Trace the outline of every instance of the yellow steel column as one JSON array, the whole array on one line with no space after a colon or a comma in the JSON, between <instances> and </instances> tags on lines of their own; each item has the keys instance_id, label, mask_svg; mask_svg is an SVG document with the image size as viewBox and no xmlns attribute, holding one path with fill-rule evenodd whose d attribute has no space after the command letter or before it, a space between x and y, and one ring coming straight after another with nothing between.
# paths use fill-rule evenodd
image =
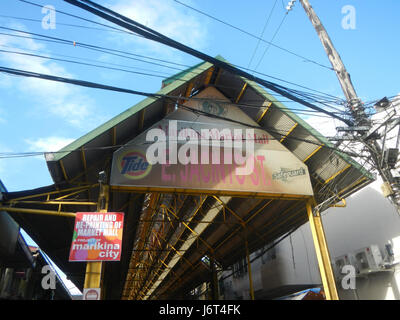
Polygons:
<instances>
[{"instance_id":1,"label":"yellow steel column","mask_svg":"<svg viewBox=\"0 0 400 320\"><path fill-rule=\"evenodd\" d=\"M102 268L103 262L87 262L86 269L84 284L84 288L101 288L102 278ZM109 192L109 187L100 183L99 189L99 195L97 209L98 212L107 212L108 208ZM100 297L104 297L104 292L102 292Z\"/></svg>"},{"instance_id":2,"label":"yellow steel column","mask_svg":"<svg viewBox=\"0 0 400 320\"><path fill-rule=\"evenodd\" d=\"M325 237L324 231L320 214L318 210L315 210L315 215L313 212L313 199L311 199L306 202L307 213L310 224L312 235L319 267L322 282L327 300L339 300L336 287L335 279L332 270L329 253Z\"/></svg>"},{"instance_id":3,"label":"yellow steel column","mask_svg":"<svg viewBox=\"0 0 400 320\"><path fill-rule=\"evenodd\" d=\"M100 288L101 280L102 266L102 262L87 262L86 269L84 285L84 288Z\"/></svg>"}]
</instances>

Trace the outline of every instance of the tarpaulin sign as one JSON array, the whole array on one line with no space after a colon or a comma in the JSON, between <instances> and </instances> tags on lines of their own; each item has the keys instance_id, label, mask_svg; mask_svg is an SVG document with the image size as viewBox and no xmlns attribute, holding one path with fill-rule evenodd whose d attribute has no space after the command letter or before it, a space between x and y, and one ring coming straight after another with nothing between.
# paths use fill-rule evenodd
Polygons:
<instances>
[{"instance_id":1,"label":"tarpaulin sign","mask_svg":"<svg viewBox=\"0 0 400 320\"><path fill-rule=\"evenodd\" d=\"M118 212L109 212L105 213L101 212L77 212L76 214L74 230L71 248L70 250L69 261L120 261L122 241L123 225L124 213Z\"/></svg>"},{"instance_id":2,"label":"tarpaulin sign","mask_svg":"<svg viewBox=\"0 0 400 320\"><path fill-rule=\"evenodd\" d=\"M313 190L307 166L275 138L262 128L237 106L230 104L228 99L212 86L197 94L195 99L185 102L185 106L199 111L200 114L180 108L170 113L163 119L156 123L114 152L109 185L126 190L138 190L149 192L153 189L166 192L175 192L179 190L189 194L191 190L218 194L248 196L260 195L281 197L285 195L302 198L313 196ZM217 118L222 117L238 121L247 125L242 125ZM201 114L201 112L211 113L218 117L215 118ZM243 157L245 152L245 163L235 160ZM227 102L221 105L217 100Z\"/></svg>"}]
</instances>

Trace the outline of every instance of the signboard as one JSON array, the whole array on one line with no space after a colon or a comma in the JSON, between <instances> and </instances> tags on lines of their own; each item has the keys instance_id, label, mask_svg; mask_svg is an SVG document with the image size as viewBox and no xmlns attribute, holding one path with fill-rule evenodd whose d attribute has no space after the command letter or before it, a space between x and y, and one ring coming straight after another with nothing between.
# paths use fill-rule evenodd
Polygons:
<instances>
[{"instance_id":1,"label":"signboard","mask_svg":"<svg viewBox=\"0 0 400 320\"><path fill-rule=\"evenodd\" d=\"M101 295L101 289L99 288L84 288L83 293L83 295L82 299L85 300L100 300Z\"/></svg>"},{"instance_id":2,"label":"signboard","mask_svg":"<svg viewBox=\"0 0 400 320\"><path fill-rule=\"evenodd\" d=\"M70 250L69 261L119 261L121 254L123 223L124 213L118 212L80 212L76 213L75 224L71 248Z\"/></svg>"},{"instance_id":3,"label":"signboard","mask_svg":"<svg viewBox=\"0 0 400 320\"><path fill-rule=\"evenodd\" d=\"M176 110L115 152L113 158L110 185L126 188L130 187L146 190L152 188L164 191L212 191L229 194L267 194L303 196L312 196L313 192L307 166L302 162L270 134L261 128L239 108L233 105L220 93L214 88L210 87L200 93L190 100L184 104L198 113L183 109Z\"/></svg>"}]
</instances>

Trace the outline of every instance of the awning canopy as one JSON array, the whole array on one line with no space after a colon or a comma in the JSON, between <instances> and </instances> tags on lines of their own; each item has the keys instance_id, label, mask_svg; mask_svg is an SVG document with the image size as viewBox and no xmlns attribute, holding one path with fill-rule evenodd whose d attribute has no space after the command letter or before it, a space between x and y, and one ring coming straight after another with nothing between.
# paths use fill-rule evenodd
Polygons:
<instances>
[{"instance_id":1,"label":"awning canopy","mask_svg":"<svg viewBox=\"0 0 400 320\"><path fill-rule=\"evenodd\" d=\"M80 289L83 285L85 263L68 263L68 254L71 241L74 219L68 216L30 214L21 208L69 213L80 211L94 211L98 195L98 173L103 170L110 177L113 152L168 116L188 98L200 95L207 88L211 88L227 99L278 143L308 169L313 195L321 211L355 192L373 181L373 177L351 158L335 149L330 142L298 116L258 85L207 63L201 63L163 81L163 87L158 93L164 97L146 99L75 141L57 153L46 155L47 164L55 186L21 193L8 193L2 207L13 206L13 216L38 244L61 268ZM109 211L125 211L124 233L121 262L104 263L104 288L107 298L175 298L182 297L198 284L209 279L210 267L206 260L212 256L224 268L244 257L244 240L248 243L251 252L283 236L306 222L307 218L304 200L271 196L257 197L216 192L204 194L200 191L181 193L177 190L137 190L112 187L110 191Z\"/></svg>"}]
</instances>

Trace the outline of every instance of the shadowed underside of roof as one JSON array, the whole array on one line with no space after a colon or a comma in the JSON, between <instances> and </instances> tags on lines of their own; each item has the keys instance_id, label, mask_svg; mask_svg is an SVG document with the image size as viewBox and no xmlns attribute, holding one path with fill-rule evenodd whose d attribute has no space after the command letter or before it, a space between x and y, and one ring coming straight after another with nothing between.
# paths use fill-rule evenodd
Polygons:
<instances>
[{"instance_id":1,"label":"shadowed underside of roof","mask_svg":"<svg viewBox=\"0 0 400 320\"><path fill-rule=\"evenodd\" d=\"M260 198L233 198L227 195L216 196L197 193L148 193L110 189L109 211L125 211L124 234L121 261L105 263L103 284L106 299L182 298L195 286L209 279L210 270L203 257L212 255L224 268L245 256L243 244L246 238L251 252L289 233L306 222L307 218L304 200ZM159 94L180 97L191 97L210 86L214 87L233 103L238 103L240 109L278 140L309 168L315 199L322 210L348 196L371 182L374 178L351 158L334 149L329 141L257 84L215 67L209 63L201 63L163 81ZM98 172L105 170L109 178L112 156L114 151L163 118L176 108L174 99L147 98L64 148L57 153L46 155L48 167L55 184L48 189L34 190L23 193L8 193L6 204L13 204L14 208L48 209L63 212L94 211L98 195ZM81 289L83 285L85 263L68 263L69 246L72 238L73 218L65 217L12 213L16 220ZM71 203L59 205L55 202L69 199ZM27 204L26 197L39 195ZM86 205L76 205L72 201L85 201ZM249 108L248 104L260 106Z\"/></svg>"}]
</instances>

